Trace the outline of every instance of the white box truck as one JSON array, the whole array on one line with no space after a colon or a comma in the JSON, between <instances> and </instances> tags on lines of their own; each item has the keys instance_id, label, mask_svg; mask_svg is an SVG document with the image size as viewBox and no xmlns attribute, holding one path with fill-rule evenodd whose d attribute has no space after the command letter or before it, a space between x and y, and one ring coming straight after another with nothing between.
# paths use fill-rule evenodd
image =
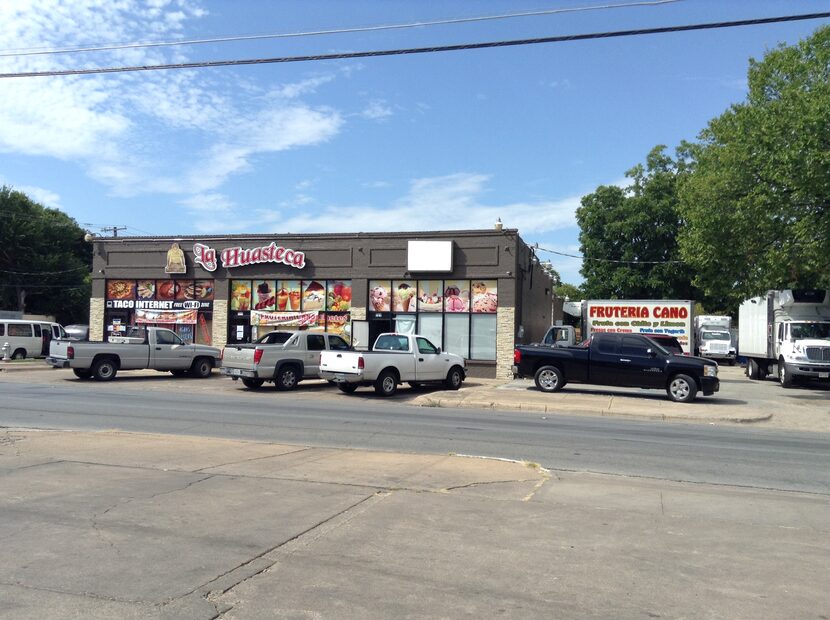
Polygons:
<instances>
[{"instance_id":1,"label":"white box truck","mask_svg":"<svg viewBox=\"0 0 830 620\"><path fill-rule=\"evenodd\" d=\"M684 355L692 355L695 350L694 317L694 301L688 300L588 300L583 303L583 314L582 318L583 338L588 339L593 332L652 334L662 334L676 337L683 349Z\"/></svg>"},{"instance_id":2,"label":"white box truck","mask_svg":"<svg viewBox=\"0 0 830 620\"><path fill-rule=\"evenodd\" d=\"M735 363L736 353L735 349L732 345L732 337L730 332L731 324L731 317L723 315L697 315L695 319L695 341L697 345L695 355L725 362L731 365Z\"/></svg>"},{"instance_id":3,"label":"white box truck","mask_svg":"<svg viewBox=\"0 0 830 620\"><path fill-rule=\"evenodd\" d=\"M791 387L796 383L810 378L824 380L830 379L830 291L818 290L771 290L764 295L744 301L739 308L739 354L747 358L747 376L755 381L763 379L774 371L783 387Z\"/></svg>"}]
</instances>

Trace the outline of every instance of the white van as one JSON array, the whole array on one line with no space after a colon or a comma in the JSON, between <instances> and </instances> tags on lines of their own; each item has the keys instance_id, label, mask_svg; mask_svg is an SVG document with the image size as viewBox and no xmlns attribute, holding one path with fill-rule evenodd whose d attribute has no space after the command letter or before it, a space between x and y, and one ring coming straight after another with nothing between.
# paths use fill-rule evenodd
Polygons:
<instances>
[{"instance_id":1,"label":"white van","mask_svg":"<svg viewBox=\"0 0 830 620\"><path fill-rule=\"evenodd\" d=\"M62 326L57 323L25 319L0 319L0 348L9 343L9 356L13 359L23 359L29 357L46 357L49 352L49 345L52 339L65 339L67 335Z\"/></svg>"}]
</instances>

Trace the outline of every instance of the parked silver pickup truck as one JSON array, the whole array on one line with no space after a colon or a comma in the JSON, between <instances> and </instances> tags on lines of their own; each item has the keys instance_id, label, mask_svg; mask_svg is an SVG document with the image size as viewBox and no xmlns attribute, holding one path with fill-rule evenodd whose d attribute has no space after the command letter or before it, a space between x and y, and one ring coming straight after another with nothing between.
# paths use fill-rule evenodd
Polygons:
<instances>
[{"instance_id":1,"label":"parked silver pickup truck","mask_svg":"<svg viewBox=\"0 0 830 620\"><path fill-rule=\"evenodd\" d=\"M441 383L448 389L458 390L466 376L466 362L463 357L443 351L423 336L392 333L379 335L371 352L342 351L327 351L322 353L320 375L323 379L334 381L342 392L352 393L360 386L373 386L378 394L385 396L395 395L399 383L408 382L414 388L426 383Z\"/></svg>"},{"instance_id":2,"label":"parked silver pickup truck","mask_svg":"<svg viewBox=\"0 0 830 620\"><path fill-rule=\"evenodd\" d=\"M50 345L50 355L45 359L47 363L57 368L72 368L75 375L82 379L92 378L102 381L112 380L120 370L150 369L170 372L175 376L189 375L204 378L208 377L214 367L221 365L220 357L221 351L217 348L204 345L187 344L174 332L168 329L153 327L135 327L125 336L111 337L109 342L81 342L70 340L53 340Z\"/></svg>"},{"instance_id":3,"label":"parked silver pickup truck","mask_svg":"<svg viewBox=\"0 0 830 620\"><path fill-rule=\"evenodd\" d=\"M263 336L254 343L229 345L224 347L221 374L229 376L235 380L242 379L243 384L250 389L256 389L262 386L265 381L274 382L278 390L292 390L302 379L319 379L320 353L329 350L348 351L351 346L341 337L333 334L303 331L273 331Z\"/></svg>"}]
</instances>

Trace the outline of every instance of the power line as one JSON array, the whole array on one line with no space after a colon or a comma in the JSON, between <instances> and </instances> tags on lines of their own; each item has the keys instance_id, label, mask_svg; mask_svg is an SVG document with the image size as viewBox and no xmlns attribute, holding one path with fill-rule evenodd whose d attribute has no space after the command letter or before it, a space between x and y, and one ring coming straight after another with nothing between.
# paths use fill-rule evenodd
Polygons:
<instances>
[{"instance_id":1,"label":"power line","mask_svg":"<svg viewBox=\"0 0 830 620\"><path fill-rule=\"evenodd\" d=\"M578 259L586 261L603 262L607 263L635 265L654 264L670 264L685 263L681 260L645 261L643 260L633 261L595 258L565 253L544 248L536 246L534 246L534 249L565 257Z\"/></svg>"},{"instance_id":2,"label":"power line","mask_svg":"<svg viewBox=\"0 0 830 620\"><path fill-rule=\"evenodd\" d=\"M60 274L71 273L82 270L89 271L89 266L81 266L71 269L56 271L23 272L15 271L4 270L0 269L0 273L6 274L17 275L56 275Z\"/></svg>"},{"instance_id":3,"label":"power line","mask_svg":"<svg viewBox=\"0 0 830 620\"><path fill-rule=\"evenodd\" d=\"M111 67L87 69L75 69L6 73L0 74L0 78L45 77L115 73L176 69L210 68L228 66L240 66L281 63L352 59L481 49L614 38L680 32L729 28L734 27L810 20L830 17L830 12L816 13L688 25L582 34L513 40L509 40L428 47L327 54L249 59L241 59L152 65Z\"/></svg>"},{"instance_id":4,"label":"power line","mask_svg":"<svg viewBox=\"0 0 830 620\"><path fill-rule=\"evenodd\" d=\"M683 0L654 0L627 3L539 10L496 15L425 21L408 23L287 33L279 33L252 35L236 35L201 39L155 42L140 42L69 48L36 49L0 52L0 57L46 55L158 47L163 47L270 39L291 38L337 34L342 34L416 28L431 26L488 21L525 17L621 8L646 7L685 1Z\"/></svg>"}]
</instances>

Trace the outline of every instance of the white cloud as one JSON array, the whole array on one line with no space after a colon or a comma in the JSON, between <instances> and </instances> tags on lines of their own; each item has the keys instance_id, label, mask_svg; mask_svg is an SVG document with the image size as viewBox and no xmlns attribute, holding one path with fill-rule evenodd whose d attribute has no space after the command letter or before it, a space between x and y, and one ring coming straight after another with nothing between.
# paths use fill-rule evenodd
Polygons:
<instances>
[{"instance_id":1,"label":"white cloud","mask_svg":"<svg viewBox=\"0 0 830 620\"><path fill-rule=\"evenodd\" d=\"M53 191L39 187L33 186L19 186L17 187L13 188L25 194L30 198L48 208L63 209L61 202L61 198L59 194Z\"/></svg>"},{"instance_id":2,"label":"white cloud","mask_svg":"<svg viewBox=\"0 0 830 620\"><path fill-rule=\"evenodd\" d=\"M529 202L489 203L484 202L489 176L479 174L459 173L445 176L412 180L408 193L390 205L377 206L363 205L330 205L317 208L312 212L301 212L283 217L281 212L258 211L256 221L260 230L265 225L270 230L301 232L322 232L412 230L441 230L490 228L497 218L501 218L505 226L527 231L546 232L574 226L574 212L579 203L579 196L556 200Z\"/></svg>"},{"instance_id":3,"label":"white cloud","mask_svg":"<svg viewBox=\"0 0 830 620\"><path fill-rule=\"evenodd\" d=\"M108 187L111 194L125 196L158 192L199 197L222 186L231 176L249 171L256 155L319 144L338 134L344 121L336 110L306 105L300 99L335 79L337 72L261 88L229 72L173 70L113 75L0 79L0 151L17 155L51 157L79 164L89 176ZM27 49L181 38L189 24L207 14L197 0L71 0L10 0L0 3L0 49ZM0 70L9 72L99 66L137 65L192 60L184 55L195 52L190 47L134 49L80 54L0 57Z\"/></svg>"},{"instance_id":4,"label":"white cloud","mask_svg":"<svg viewBox=\"0 0 830 620\"><path fill-rule=\"evenodd\" d=\"M393 115L392 109L387 105L385 101L379 100L375 100L370 102L366 108L361 112L361 116L370 120L376 120L388 118Z\"/></svg>"}]
</instances>

